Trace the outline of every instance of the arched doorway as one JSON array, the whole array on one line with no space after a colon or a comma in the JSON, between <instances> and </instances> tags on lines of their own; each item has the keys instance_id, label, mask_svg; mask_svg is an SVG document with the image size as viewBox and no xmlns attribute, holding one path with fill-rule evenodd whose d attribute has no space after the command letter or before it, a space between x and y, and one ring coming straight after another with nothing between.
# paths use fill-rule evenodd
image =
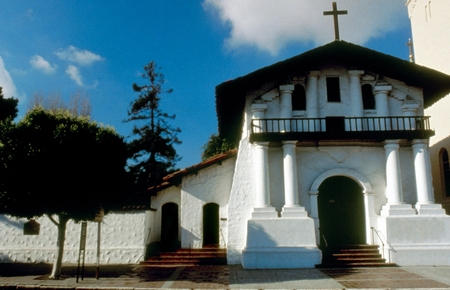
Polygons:
<instances>
[{"instance_id":1,"label":"arched doorway","mask_svg":"<svg viewBox=\"0 0 450 290\"><path fill-rule=\"evenodd\" d=\"M179 227L178 220L178 205L174 203L167 203L162 206L161 229L161 251L174 251L179 248L180 244L178 238Z\"/></svg>"},{"instance_id":2,"label":"arched doorway","mask_svg":"<svg viewBox=\"0 0 450 290\"><path fill-rule=\"evenodd\" d=\"M347 177L341 176L333 176L324 180L319 187L318 201L320 240L320 246L325 256L330 249L338 245L359 244L366 244L365 223L364 200L362 192L362 188L353 180Z\"/></svg>"},{"instance_id":3,"label":"arched doorway","mask_svg":"<svg viewBox=\"0 0 450 290\"><path fill-rule=\"evenodd\" d=\"M220 242L219 241L219 205L215 203L208 203L203 206L203 246L212 246L210 245L218 246Z\"/></svg>"}]
</instances>

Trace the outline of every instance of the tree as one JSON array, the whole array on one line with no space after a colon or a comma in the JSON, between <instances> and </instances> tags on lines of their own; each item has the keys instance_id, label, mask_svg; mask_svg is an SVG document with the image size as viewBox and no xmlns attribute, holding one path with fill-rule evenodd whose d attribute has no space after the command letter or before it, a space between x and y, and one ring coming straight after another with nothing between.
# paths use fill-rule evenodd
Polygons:
<instances>
[{"instance_id":1,"label":"tree","mask_svg":"<svg viewBox=\"0 0 450 290\"><path fill-rule=\"evenodd\" d=\"M2 92L2 87L0 87L0 122L9 118L13 119L17 116L18 110L17 108L18 104L18 99L13 98L9 98L5 99Z\"/></svg>"},{"instance_id":2,"label":"tree","mask_svg":"<svg viewBox=\"0 0 450 290\"><path fill-rule=\"evenodd\" d=\"M50 111L38 107L27 113L24 118L17 123L3 122L0 127L0 213L27 218L46 216L58 227L57 252L50 278L56 279L60 277L65 235L67 221L93 220L96 212L102 207L106 212L117 207L124 193L122 189L126 178L125 168L127 156L127 147L123 139L111 128L98 125L87 117L77 117L64 110Z\"/></svg>"},{"instance_id":3,"label":"tree","mask_svg":"<svg viewBox=\"0 0 450 290\"><path fill-rule=\"evenodd\" d=\"M144 66L142 77L149 83L144 85L133 84L133 90L139 94L138 98L130 104L127 122L133 121L138 124L133 127L132 135L134 138L129 144L129 148L132 156L129 165L129 171L132 177L134 185L139 193L140 192L151 186L158 184L167 173L175 169L176 162L180 159L176 153L174 144L181 144L181 142L177 137L177 133L182 131L178 128L174 128L167 122L174 119L176 115L169 115L160 109L161 94L166 93L171 93L172 89L166 90L163 89L164 77L162 73L158 72L158 68L153 61Z\"/></svg>"},{"instance_id":4,"label":"tree","mask_svg":"<svg viewBox=\"0 0 450 290\"><path fill-rule=\"evenodd\" d=\"M205 160L218 154L220 154L228 151L236 147L226 139L219 136L215 134L212 134L207 142L203 147L202 160Z\"/></svg>"},{"instance_id":5,"label":"tree","mask_svg":"<svg viewBox=\"0 0 450 290\"><path fill-rule=\"evenodd\" d=\"M64 101L60 93L51 94L45 97L43 94L37 93L34 94L32 99L29 103L29 108L30 110L37 107L41 107L47 110L52 111L66 110L70 113L75 116L91 116L92 108L89 95L85 92L81 91L77 91L76 93L71 95L68 103Z\"/></svg>"}]
</instances>

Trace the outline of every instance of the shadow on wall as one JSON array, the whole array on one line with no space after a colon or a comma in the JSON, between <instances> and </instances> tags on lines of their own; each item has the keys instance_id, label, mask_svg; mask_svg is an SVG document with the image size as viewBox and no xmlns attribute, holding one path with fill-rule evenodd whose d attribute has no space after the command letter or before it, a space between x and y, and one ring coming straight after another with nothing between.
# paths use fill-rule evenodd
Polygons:
<instances>
[{"instance_id":1,"label":"shadow on wall","mask_svg":"<svg viewBox=\"0 0 450 290\"><path fill-rule=\"evenodd\" d=\"M152 242L148 244L147 243L146 250L144 260L146 260L151 257L159 256L161 250L160 249L160 242L158 241L154 241L156 242Z\"/></svg>"},{"instance_id":2,"label":"shadow on wall","mask_svg":"<svg viewBox=\"0 0 450 290\"><path fill-rule=\"evenodd\" d=\"M23 230L23 225L24 227L25 222L20 220L17 220L13 218L8 217L4 215L0 215L0 223L5 224L5 225L14 227L18 229Z\"/></svg>"},{"instance_id":3,"label":"shadow on wall","mask_svg":"<svg viewBox=\"0 0 450 290\"><path fill-rule=\"evenodd\" d=\"M181 236L187 240L185 241L189 241L188 248L194 248L196 244L197 245L202 243L201 235L200 234L193 231L194 230L190 230L183 228L180 230L182 231L182 235Z\"/></svg>"},{"instance_id":4,"label":"shadow on wall","mask_svg":"<svg viewBox=\"0 0 450 290\"><path fill-rule=\"evenodd\" d=\"M271 248L279 246L279 244L269 233L271 232L267 225L261 224L259 220L255 219L256 220L249 220L248 223L247 246L247 248Z\"/></svg>"},{"instance_id":5,"label":"shadow on wall","mask_svg":"<svg viewBox=\"0 0 450 290\"><path fill-rule=\"evenodd\" d=\"M13 261L9 256L2 253L0 253L0 263L12 263Z\"/></svg>"}]
</instances>

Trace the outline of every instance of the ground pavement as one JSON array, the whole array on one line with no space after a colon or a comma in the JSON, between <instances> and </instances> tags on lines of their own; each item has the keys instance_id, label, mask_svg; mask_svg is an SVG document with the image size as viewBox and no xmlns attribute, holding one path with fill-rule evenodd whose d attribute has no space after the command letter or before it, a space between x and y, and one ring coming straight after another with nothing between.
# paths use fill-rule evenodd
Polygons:
<instances>
[{"instance_id":1,"label":"ground pavement","mask_svg":"<svg viewBox=\"0 0 450 290\"><path fill-rule=\"evenodd\" d=\"M0 289L164 289L420 289L450 289L450 267L400 267L378 268L324 269L291 269L249 270L237 265L160 268L149 268L136 265L109 265L100 267L100 279L95 279L95 266L86 267L83 280L76 281L77 269L75 265L64 265L62 272L62 280L51 280L47 278L52 266L47 264L0 264Z\"/></svg>"}]
</instances>

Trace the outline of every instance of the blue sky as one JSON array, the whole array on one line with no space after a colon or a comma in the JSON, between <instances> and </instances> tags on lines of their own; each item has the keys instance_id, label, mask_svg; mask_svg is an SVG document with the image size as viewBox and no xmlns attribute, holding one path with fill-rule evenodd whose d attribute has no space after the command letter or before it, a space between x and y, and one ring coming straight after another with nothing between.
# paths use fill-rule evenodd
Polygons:
<instances>
[{"instance_id":1,"label":"blue sky","mask_svg":"<svg viewBox=\"0 0 450 290\"><path fill-rule=\"evenodd\" d=\"M0 81L5 97L19 97L19 116L24 115L34 94L59 94L66 99L81 90L90 96L92 107L92 118L98 122L115 127L120 134L128 136L133 124L121 122L126 119L129 105L138 95L132 91L132 83L143 84L142 67L152 60L157 63L165 77L165 89L173 88L173 93L162 96L161 108L167 113L177 115L172 124L183 131L179 136L183 143L175 148L182 159L177 166L183 168L201 161L202 148L210 135L217 132L217 121L215 109L215 86L223 82L249 73L257 69L294 56L334 40L333 17L322 15L324 10L331 10L332 0L209 0L87 1L51 1L3 0L0 12ZM405 44L411 36L410 25L404 0L339 0L338 9L347 9L349 14L339 18L341 39L408 60L408 48Z\"/></svg>"}]
</instances>

